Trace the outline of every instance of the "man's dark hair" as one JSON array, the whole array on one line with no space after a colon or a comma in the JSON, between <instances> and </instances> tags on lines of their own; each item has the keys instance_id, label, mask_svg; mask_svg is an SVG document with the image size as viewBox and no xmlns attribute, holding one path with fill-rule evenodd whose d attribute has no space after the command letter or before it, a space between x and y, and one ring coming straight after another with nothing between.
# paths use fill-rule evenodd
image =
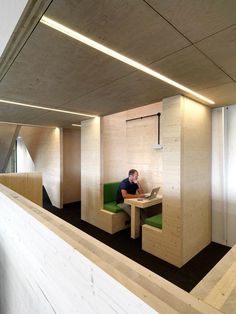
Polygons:
<instances>
[{"instance_id":1,"label":"man's dark hair","mask_svg":"<svg viewBox=\"0 0 236 314\"><path fill-rule=\"evenodd\" d=\"M135 169L130 169L128 173L128 176L133 175L136 173L134 172L139 172Z\"/></svg>"}]
</instances>

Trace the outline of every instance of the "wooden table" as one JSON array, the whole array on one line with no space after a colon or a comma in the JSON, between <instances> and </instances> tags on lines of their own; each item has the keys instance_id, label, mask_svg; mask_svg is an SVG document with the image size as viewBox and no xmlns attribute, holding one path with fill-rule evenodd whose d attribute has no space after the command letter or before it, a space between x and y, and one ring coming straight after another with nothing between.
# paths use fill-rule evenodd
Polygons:
<instances>
[{"instance_id":1,"label":"wooden table","mask_svg":"<svg viewBox=\"0 0 236 314\"><path fill-rule=\"evenodd\" d=\"M162 203L162 196L158 194L157 198L151 199L152 200L146 199L141 200L143 201L138 201L137 198L127 199L124 200L124 203L127 204L131 205L131 238L135 239L139 237L140 233L140 208L143 209L157 204Z\"/></svg>"}]
</instances>

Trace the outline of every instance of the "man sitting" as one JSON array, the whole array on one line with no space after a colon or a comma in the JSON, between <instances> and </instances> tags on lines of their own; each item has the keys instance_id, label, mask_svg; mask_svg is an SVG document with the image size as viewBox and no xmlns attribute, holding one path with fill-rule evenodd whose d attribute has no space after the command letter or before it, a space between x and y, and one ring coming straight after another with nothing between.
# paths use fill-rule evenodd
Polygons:
<instances>
[{"instance_id":1,"label":"man sitting","mask_svg":"<svg viewBox=\"0 0 236 314\"><path fill-rule=\"evenodd\" d=\"M124 199L136 198L140 198L144 197L144 191L139 182L138 181L138 177L139 175L137 170L133 169L131 169L128 174L128 178L124 179L120 184L117 192L116 201L117 205L122 209L130 216L131 216L131 206L128 204L124 204ZM143 223L145 218L144 215L143 211L141 211L141 223Z\"/></svg>"}]
</instances>

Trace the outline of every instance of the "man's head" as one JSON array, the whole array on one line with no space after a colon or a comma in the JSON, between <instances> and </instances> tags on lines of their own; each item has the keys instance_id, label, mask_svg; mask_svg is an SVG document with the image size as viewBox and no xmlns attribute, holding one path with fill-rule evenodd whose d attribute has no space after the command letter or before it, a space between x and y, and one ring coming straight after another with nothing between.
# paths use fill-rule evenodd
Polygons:
<instances>
[{"instance_id":1,"label":"man's head","mask_svg":"<svg viewBox=\"0 0 236 314\"><path fill-rule=\"evenodd\" d=\"M130 182L134 182L136 183L138 179L138 175L139 175L137 170L135 169L130 169L128 173L129 180Z\"/></svg>"}]
</instances>

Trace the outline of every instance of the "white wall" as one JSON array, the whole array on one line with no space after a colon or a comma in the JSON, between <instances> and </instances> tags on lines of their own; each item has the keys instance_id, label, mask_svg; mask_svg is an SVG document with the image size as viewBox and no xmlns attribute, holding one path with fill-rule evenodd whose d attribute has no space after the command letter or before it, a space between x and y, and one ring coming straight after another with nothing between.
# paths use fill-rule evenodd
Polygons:
<instances>
[{"instance_id":1,"label":"white wall","mask_svg":"<svg viewBox=\"0 0 236 314\"><path fill-rule=\"evenodd\" d=\"M0 32L0 58L10 38L19 19L28 1L26 0L1 0L0 3L0 19L1 23Z\"/></svg>"},{"instance_id":2,"label":"white wall","mask_svg":"<svg viewBox=\"0 0 236 314\"><path fill-rule=\"evenodd\" d=\"M18 137L17 140L17 171L18 173L23 172L35 172L35 166L32 159L22 138Z\"/></svg>"},{"instance_id":3,"label":"white wall","mask_svg":"<svg viewBox=\"0 0 236 314\"><path fill-rule=\"evenodd\" d=\"M58 128L52 128L34 127L22 126L19 134L22 138L28 150L33 161L35 166L35 170L42 173L43 177L43 184L47 191L51 201L53 205L59 208L63 208L62 178L63 174L62 143L62 130Z\"/></svg>"},{"instance_id":4,"label":"white wall","mask_svg":"<svg viewBox=\"0 0 236 314\"><path fill-rule=\"evenodd\" d=\"M212 170L212 197L213 201L212 212L212 231L213 229L212 240L219 243L233 246L236 242L236 186L235 182L236 174L236 105L230 105L232 106L221 108L217 108L213 110L213 122L212 129L213 139Z\"/></svg>"},{"instance_id":5,"label":"white wall","mask_svg":"<svg viewBox=\"0 0 236 314\"><path fill-rule=\"evenodd\" d=\"M224 160L225 156L224 139L224 108L217 108L212 110L212 240L215 242L226 245L226 232L225 218L226 218L224 197L225 193L225 165Z\"/></svg>"}]
</instances>

